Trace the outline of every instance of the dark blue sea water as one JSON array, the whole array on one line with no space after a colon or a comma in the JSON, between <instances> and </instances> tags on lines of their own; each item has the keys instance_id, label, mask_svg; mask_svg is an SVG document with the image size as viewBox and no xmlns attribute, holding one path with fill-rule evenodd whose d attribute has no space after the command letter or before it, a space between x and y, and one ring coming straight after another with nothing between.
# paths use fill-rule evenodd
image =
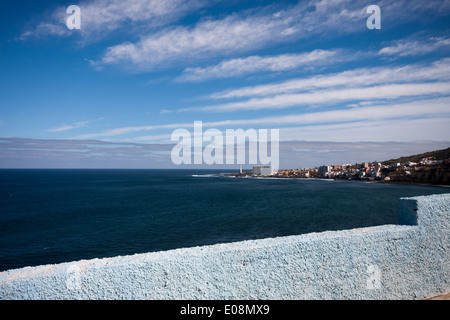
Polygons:
<instances>
[{"instance_id":1,"label":"dark blue sea water","mask_svg":"<svg viewBox=\"0 0 450 320\"><path fill-rule=\"evenodd\" d=\"M235 178L216 175L225 171L163 170L0 170L0 270L85 259L108 257L243 240L299 234L397 223L397 207L399 197L450 192L447 188L412 185L400 185L324 180Z\"/></svg>"}]
</instances>

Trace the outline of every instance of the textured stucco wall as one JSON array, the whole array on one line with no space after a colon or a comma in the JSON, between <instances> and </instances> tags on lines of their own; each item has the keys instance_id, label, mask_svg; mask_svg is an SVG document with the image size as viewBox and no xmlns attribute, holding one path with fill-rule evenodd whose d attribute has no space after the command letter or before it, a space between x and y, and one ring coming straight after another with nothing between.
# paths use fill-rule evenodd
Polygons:
<instances>
[{"instance_id":1,"label":"textured stucco wall","mask_svg":"<svg viewBox=\"0 0 450 320\"><path fill-rule=\"evenodd\" d=\"M256 240L103 259L85 260L74 262L10 270L0 273L0 299L7 299L421 299L450 291L450 194L401 199L399 205L399 220L402 225L393 225Z\"/></svg>"}]
</instances>

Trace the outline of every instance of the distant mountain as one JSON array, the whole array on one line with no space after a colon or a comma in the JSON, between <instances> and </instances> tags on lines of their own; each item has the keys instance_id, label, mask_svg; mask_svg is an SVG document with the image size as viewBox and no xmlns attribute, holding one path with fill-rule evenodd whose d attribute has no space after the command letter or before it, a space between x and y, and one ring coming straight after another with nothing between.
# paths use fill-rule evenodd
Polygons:
<instances>
[{"instance_id":1,"label":"distant mountain","mask_svg":"<svg viewBox=\"0 0 450 320\"><path fill-rule=\"evenodd\" d=\"M435 157L432 159L437 160L442 160L449 159L450 157L450 147L448 148L424 153L415 155L401 157L396 159L393 159L382 162L383 164L388 165L396 163L404 163L409 161L414 162L418 162L424 158L429 157Z\"/></svg>"}]
</instances>

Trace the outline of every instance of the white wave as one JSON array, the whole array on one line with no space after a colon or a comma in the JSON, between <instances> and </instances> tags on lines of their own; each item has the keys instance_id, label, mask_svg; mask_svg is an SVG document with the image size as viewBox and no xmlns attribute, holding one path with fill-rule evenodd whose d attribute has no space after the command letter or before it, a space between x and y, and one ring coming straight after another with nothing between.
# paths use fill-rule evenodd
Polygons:
<instances>
[{"instance_id":1,"label":"white wave","mask_svg":"<svg viewBox=\"0 0 450 320\"><path fill-rule=\"evenodd\" d=\"M202 174L198 175L194 174L190 176L195 177L216 177L219 175L215 174Z\"/></svg>"}]
</instances>

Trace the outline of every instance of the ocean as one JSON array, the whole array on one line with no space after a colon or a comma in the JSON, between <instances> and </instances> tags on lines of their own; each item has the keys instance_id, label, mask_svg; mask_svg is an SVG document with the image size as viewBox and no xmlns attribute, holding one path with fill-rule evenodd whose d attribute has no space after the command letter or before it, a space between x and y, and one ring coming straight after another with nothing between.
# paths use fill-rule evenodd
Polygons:
<instances>
[{"instance_id":1,"label":"ocean","mask_svg":"<svg viewBox=\"0 0 450 320\"><path fill-rule=\"evenodd\" d=\"M270 237L275 237L333 230L338 230L398 223L398 198L403 197L444 193L449 193L450 189L443 187L373 183L368 182L301 179L244 178L224 176L225 170L58 170L35 169L19 170L0 170L0 271L22 267L149 252Z\"/></svg>"}]
</instances>

